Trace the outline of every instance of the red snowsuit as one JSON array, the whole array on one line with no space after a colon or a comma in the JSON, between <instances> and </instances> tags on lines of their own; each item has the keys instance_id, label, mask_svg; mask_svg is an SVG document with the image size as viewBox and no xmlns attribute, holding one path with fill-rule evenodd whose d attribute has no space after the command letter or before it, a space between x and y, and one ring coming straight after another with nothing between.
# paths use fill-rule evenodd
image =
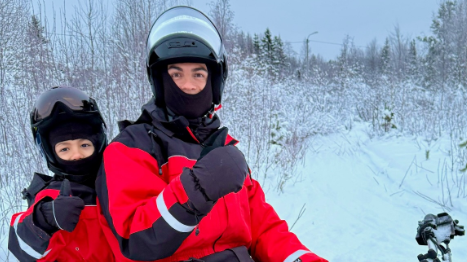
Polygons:
<instances>
[{"instance_id":1,"label":"red snowsuit","mask_svg":"<svg viewBox=\"0 0 467 262\"><path fill-rule=\"evenodd\" d=\"M280 219L272 207L266 203L264 193L258 182L248 176L245 181L242 189L237 193L230 193L217 201L210 212L205 217L197 217L184 208L189 199L180 179L180 174L193 167L202 149L201 145L188 127L186 120L176 119L168 122L163 119L163 112L154 105L154 100L143 106L143 114L136 123L127 127L109 144L104 153L103 165L96 181L96 188L98 196L98 205L103 215L100 220L106 235L118 261L142 260L147 261L181 261L193 258L200 258L229 249L245 245L254 261L273 262L285 261L322 262L327 261L310 252L288 229L286 222ZM207 127L215 129L220 125L216 118ZM233 144L237 142L228 136L226 144Z\"/></svg>"},{"instance_id":2,"label":"red snowsuit","mask_svg":"<svg viewBox=\"0 0 467 262\"><path fill-rule=\"evenodd\" d=\"M98 221L95 190L87 186L72 182L70 182L71 188L73 195L78 196L84 200L85 206L81 213L79 221L75 229L71 232L61 230L50 235L34 224L33 215L35 206L42 200L47 198L52 199L58 197L62 181L53 181L42 190L29 197L34 201L26 211L14 214L11 221L9 239L9 249L19 261L61 261L65 262L78 261L112 262L114 259L112 252L104 236ZM44 185L46 179L50 181L51 177L36 173L29 188L37 188L37 183Z\"/></svg>"}]
</instances>

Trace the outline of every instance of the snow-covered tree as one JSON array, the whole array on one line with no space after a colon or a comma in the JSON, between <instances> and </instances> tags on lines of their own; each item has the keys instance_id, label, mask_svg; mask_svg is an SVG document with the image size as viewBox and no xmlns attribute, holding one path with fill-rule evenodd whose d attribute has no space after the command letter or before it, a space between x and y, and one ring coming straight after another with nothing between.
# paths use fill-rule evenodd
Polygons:
<instances>
[{"instance_id":1,"label":"snow-covered tree","mask_svg":"<svg viewBox=\"0 0 467 262\"><path fill-rule=\"evenodd\" d=\"M230 0L217 0L209 2L210 9L208 14L211 18L218 29L220 33L224 40L225 48L229 51L231 51L234 45L233 38L235 31L235 27L233 21L235 15L231 8L230 4Z\"/></svg>"},{"instance_id":2,"label":"snow-covered tree","mask_svg":"<svg viewBox=\"0 0 467 262\"><path fill-rule=\"evenodd\" d=\"M416 82L416 80L419 74L419 61L415 39L410 42L410 45L408 57L408 74L410 79L414 82Z\"/></svg>"},{"instance_id":3,"label":"snow-covered tree","mask_svg":"<svg viewBox=\"0 0 467 262\"><path fill-rule=\"evenodd\" d=\"M381 50L381 72L385 75L389 74L389 71L390 73L392 69L391 64L391 50L389 42L389 38L386 38L385 43Z\"/></svg>"}]
</instances>

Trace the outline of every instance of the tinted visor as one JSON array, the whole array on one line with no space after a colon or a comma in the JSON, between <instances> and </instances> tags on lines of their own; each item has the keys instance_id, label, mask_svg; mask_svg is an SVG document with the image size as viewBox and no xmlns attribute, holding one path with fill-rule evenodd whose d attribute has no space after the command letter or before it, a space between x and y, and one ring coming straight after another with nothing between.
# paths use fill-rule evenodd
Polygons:
<instances>
[{"instance_id":1,"label":"tinted visor","mask_svg":"<svg viewBox=\"0 0 467 262\"><path fill-rule=\"evenodd\" d=\"M74 111L89 112L97 112L98 109L94 100L78 89L72 88L61 87L59 88L55 88L42 93L36 101L32 114L32 119L33 123L40 121L50 116L57 102L61 102L70 109Z\"/></svg>"},{"instance_id":2,"label":"tinted visor","mask_svg":"<svg viewBox=\"0 0 467 262\"><path fill-rule=\"evenodd\" d=\"M183 36L189 37L191 36L200 40L211 49L215 59L220 62L223 58L223 52L224 52L221 38L217 30L211 21L203 14L197 10L190 7L181 6L170 9L159 16L152 26L147 42L147 58L149 59L153 50L165 40L171 38Z\"/></svg>"}]
</instances>

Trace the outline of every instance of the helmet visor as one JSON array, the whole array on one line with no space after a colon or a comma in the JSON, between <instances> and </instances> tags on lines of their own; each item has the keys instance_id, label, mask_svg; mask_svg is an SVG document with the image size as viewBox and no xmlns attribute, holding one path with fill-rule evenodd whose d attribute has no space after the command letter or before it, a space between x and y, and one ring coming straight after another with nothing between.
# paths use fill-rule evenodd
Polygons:
<instances>
[{"instance_id":1,"label":"helmet visor","mask_svg":"<svg viewBox=\"0 0 467 262\"><path fill-rule=\"evenodd\" d=\"M61 102L70 109L74 111L90 112L94 112L98 111L97 107L94 100L81 91L77 89L73 88L63 88L55 88L41 94L39 98L36 101L32 115L32 119L33 123L40 121L50 116L57 102Z\"/></svg>"},{"instance_id":2,"label":"helmet visor","mask_svg":"<svg viewBox=\"0 0 467 262\"><path fill-rule=\"evenodd\" d=\"M182 34L188 36L193 36L202 40L211 50L217 61L221 61L223 58L223 47L221 38L217 30L209 18L197 10L190 7L180 6L182 7L176 7L168 10L159 16L152 26L147 42L147 57L149 58L153 49L165 39Z\"/></svg>"}]
</instances>

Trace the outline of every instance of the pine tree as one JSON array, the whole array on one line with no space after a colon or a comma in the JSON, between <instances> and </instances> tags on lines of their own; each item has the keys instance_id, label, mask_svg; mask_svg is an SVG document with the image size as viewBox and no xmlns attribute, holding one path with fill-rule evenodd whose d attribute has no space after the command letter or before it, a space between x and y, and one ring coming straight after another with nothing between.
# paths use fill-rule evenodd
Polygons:
<instances>
[{"instance_id":1,"label":"pine tree","mask_svg":"<svg viewBox=\"0 0 467 262\"><path fill-rule=\"evenodd\" d=\"M44 33L44 29L36 15L32 15L31 20L29 23L28 27L28 31L29 35L32 39L31 40L38 44L45 44L49 41L45 38Z\"/></svg>"},{"instance_id":2,"label":"pine tree","mask_svg":"<svg viewBox=\"0 0 467 262\"><path fill-rule=\"evenodd\" d=\"M423 60L424 73L423 74L423 86L429 88L429 89L433 89L433 87L437 85L439 77L439 72L436 68L438 55L436 45L437 47L437 42L435 38L431 37L426 37L421 40L427 44L428 44L428 51L424 59Z\"/></svg>"},{"instance_id":3,"label":"pine tree","mask_svg":"<svg viewBox=\"0 0 467 262\"><path fill-rule=\"evenodd\" d=\"M408 72L410 80L414 81L412 82L417 82L416 80L418 79L419 75L419 68L418 70L419 65L417 53L416 43L414 39L410 42L408 62L409 64Z\"/></svg>"},{"instance_id":4,"label":"pine tree","mask_svg":"<svg viewBox=\"0 0 467 262\"><path fill-rule=\"evenodd\" d=\"M351 71L352 71L349 59L349 55L352 44L352 40L350 36L347 35L344 39L340 53L337 60L337 64L334 66L337 66L337 71L336 80L335 80L339 85L339 86L343 88L347 88L349 83L349 81L351 78Z\"/></svg>"},{"instance_id":5,"label":"pine tree","mask_svg":"<svg viewBox=\"0 0 467 262\"><path fill-rule=\"evenodd\" d=\"M253 39L253 53L257 55L258 57L260 54L260 42L258 34L254 34Z\"/></svg>"},{"instance_id":6,"label":"pine tree","mask_svg":"<svg viewBox=\"0 0 467 262\"><path fill-rule=\"evenodd\" d=\"M287 57L285 54L284 49L284 45L280 37L281 36L275 36L273 42L273 63L276 74L279 75L283 74L288 63L287 62Z\"/></svg>"},{"instance_id":7,"label":"pine tree","mask_svg":"<svg viewBox=\"0 0 467 262\"><path fill-rule=\"evenodd\" d=\"M52 62L51 56L52 55L48 45L49 43L45 35L45 30L37 16L32 15L27 26L25 46L25 51L27 55L22 59L24 59L23 63L25 68L24 73L26 78L31 81L30 87L36 95L42 91L49 87L51 75L55 67Z\"/></svg>"},{"instance_id":8,"label":"pine tree","mask_svg":"<svg viewBox=\"0 0 467 262\"><path fill-rule=\"evenodd\" d=\"M465 42L462 40L459 41L459 36L456 28L463 25L456 23L456 9L458 8L457 1L442 1L439 8L436 16L432 22L431 29L433 33L433 36L422 38L422 41L428 45L429 50L426 59L426 66L425 81L428 86L438 86L444 89L448 85L453 85L456 81L454 76L455 74L457 61L462 52L457 46L465 47Z\"/></svg>"},{"instance_id":9,"label":"pine tree","mask_svg":"<svg viewBox=\"0 0 467 262\"><path fill-rule=\"evenodd\" d=\"M365 75L367 83L371 86L376 86L380 78L380 74L379 71L381 67L381 62L380 49L378 46L377 41L378 40L374 39L367 45L365 52L364 64L365 66Z\"/></svg>"},{"instance_id":10,"label":"pine tree","mask_svg":"<svg viewBox=\"0 0 467 262\"><path fill-rule=\"evenodd\" d=\"M262 39L261 40L260 51L260 55L262 59L268 66L272 66L274 64L273 45L273 39L270 31L269 28L267 28Z\"/></svg>"},{"instance_id":11,"label":"pine tree","mask_svg":"<svg viewBox=\"0 0 467 262\"><path fill-rule=\"evenodd\" d=\"M386 75L390 72L391 68L390 60L391 58L390 49L389 40L390 39L386 38L385 43L381 51L381 72Z\"/></svg>"}]
</instances>

